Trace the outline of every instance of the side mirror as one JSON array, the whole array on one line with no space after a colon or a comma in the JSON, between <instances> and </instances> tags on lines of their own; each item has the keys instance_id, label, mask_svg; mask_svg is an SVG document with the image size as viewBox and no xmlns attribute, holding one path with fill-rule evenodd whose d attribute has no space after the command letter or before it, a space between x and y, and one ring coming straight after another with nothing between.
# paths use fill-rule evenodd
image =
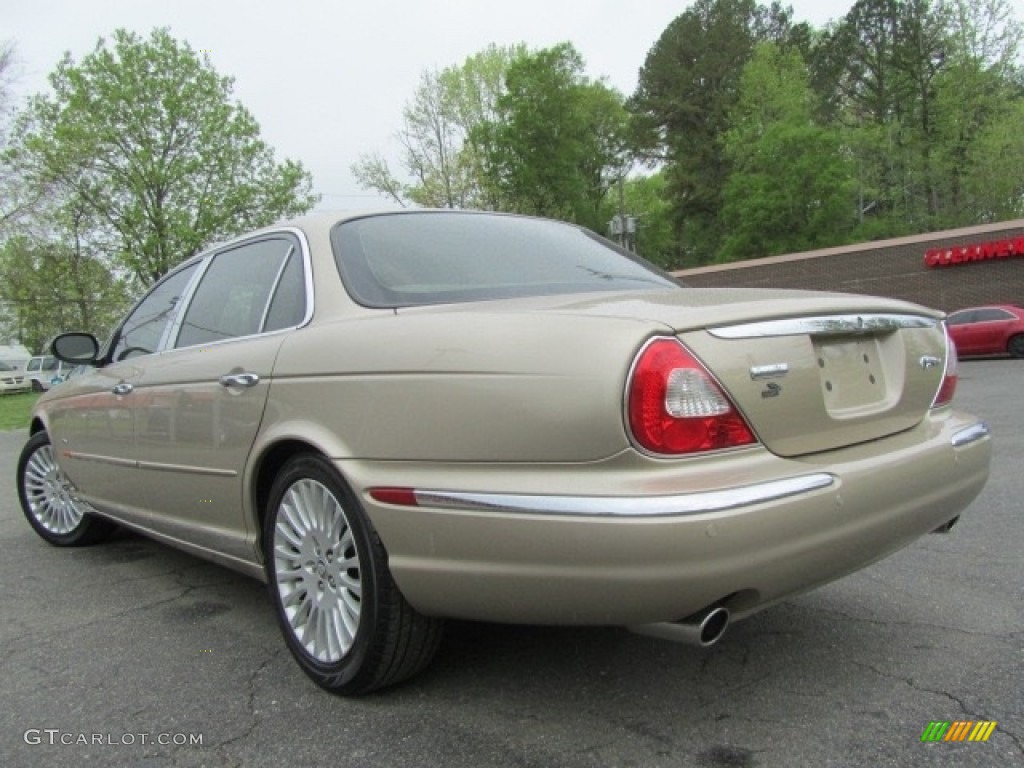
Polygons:
<instances>
[{"instance_id":1,"label":"side mirror","mask_svg":"<svg viewBox=\"0 0 1024 768\"><path fill-rule=\"evenodd\" d=\"M51 352L58 359L73 365L92 365L96 363L100 347L98 340L92 335L87 333L73 332L58 335L51 344Z\"/></svg>"}]
</instances>

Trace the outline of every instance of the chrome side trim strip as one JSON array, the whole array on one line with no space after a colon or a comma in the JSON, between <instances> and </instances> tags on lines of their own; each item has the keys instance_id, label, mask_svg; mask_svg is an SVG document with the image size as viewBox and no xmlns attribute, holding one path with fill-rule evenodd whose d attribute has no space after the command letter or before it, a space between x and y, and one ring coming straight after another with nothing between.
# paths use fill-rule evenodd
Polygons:
<instances>
[{"instance_id":1,"label":"chrome side trim strip","mask_svg":"<svg viewBox=\"0 0 1024 768\"><path fill-rule=\"evenodd\" d=\"M803 335L818 336L840 336L888 333L907 328L932 328L939 324L939 320L922 316L895 314L872 314L868 313L783 319L709 328L708 332L717 338L734 339Z\"/></svg>"},{"instance_id":2,"label":"chrome side trim strip","mask_svg":"<svg viewBox=\"0 0 1024 768\"><path fill-rule=\"evenodd\" d=\"M138 468L138 462L133 459L126 459L96 454L85 453L76 451L66 450L61 450L61 455L66 458L82 461L98 463L129 468Z\"/></svg>"},{"instance_id":3,"label":"chrome side trim strip","mask_svg":"<svg viewBox=\"0 0 1024 768\"><path fill-rule=\"evenodd\" d=\"M190 465L183 465L145 461L138 461L138 468L147 470L171 472L209 476L222 477L237 477L237 471Z\"/></svg>"},{"instance_id":4,"label":"chrome side trim strip","mask_svg":"<svg viewBox=\"0 0 1024 768\"><path fill-rule=\"evenodd\" d=\"M238 473L234 470L220 469L199 466L171 464L120 458L65 450L60 454L67 458L110 465L127 468L174 472L221 477L236 477Z\"/></svg>"},{"instance_id":5,"label":"chrome side trim strip","mask_svg":"<svg viewBox=\"0 0 1024 768\"><path fill-rule=\"evenodd\" d=\"M990 436L990 430L986 422L980 422L972 426L961 430L954 434L951 439L951 443L954 448L960 448L966 446Z\"/></svg>"},{"instance_id":6,"label":"chrome side trim strip","mask_svg":"<svg viewBox=\"0 0 1024 768\"><path fill-rule=\"evenodd\" d=\"M418 506L465 511L483 512L613 517L643 517L682 516L730 510L808 493L835 485L837 478L827 472L762 483L738 488L665 496L642 497L564 496L422 490L414 491Z\"/></svg>"}]
</instances>

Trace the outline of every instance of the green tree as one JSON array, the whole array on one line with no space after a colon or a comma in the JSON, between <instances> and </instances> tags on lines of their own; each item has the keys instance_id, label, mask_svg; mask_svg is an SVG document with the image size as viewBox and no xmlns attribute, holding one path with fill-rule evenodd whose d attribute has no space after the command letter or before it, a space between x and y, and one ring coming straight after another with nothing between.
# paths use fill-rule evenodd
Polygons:
<instances>
[{"instance_id":1,"label":"green tree","mask_svg":"<svg viewBox=\"0 0 1024 768\"><path fill-rule=\"evenodd\" d=\"M672 227L671 205L666 196L666 179L664 173L660 172L645 176L637 176L626 179L624 187L625 210L636 218L636 236L635 241L637 253L649 261L667 269L682 266L677 261L677 248ZM609 219L615 212L610 203L608 209Z\"/></svg>"},{"instance_id":2,"label":"green tree","mask_svg":"<svg viewBox=\"0 0 1024 768\"><path fill-rule=\"evenodd\" d=\"M232 79L220 75L186 43L177 42L166 29L156 29L146 41L123 29L115 32L110 46L103 40L78 64L67 53L50 77L53 95L36 95L18 121L17 140L9 156L29 182L58 188L62 196L87 212L97 228L94 236L113 245L113 262L145 286L212 241L306 211L315 203L309 174L297 161L275 161L273 150L261 139L257 122L245 108L231 100Z\"/></svg>"},{"instance_id":3,"label":"green tree","mask_svg":"<svg viewBox=\"0 0 1024 768\"><path fill-rule=\"evenodd\" d=\"M429 207L467 208L497 208L498 202L488 187L482 168L482 158L487 148L470 140L474 127L495 118L495 105L504 88L505 71L511 62L526 52L525 46L504 47L492 46L466 59L462 65L424 72L412 98L403 108L403 125L395 135L401 147L400 164L409 182L399 180L381 153L362 154L351 170L362 188L375 191L403 206L410 202Z\"/></svg>"},{"instance_id":4,"label":"green tree","mask_svg":"<svg viewBox=\"0 0 1024 768\"><path fill-rule=\"evenodd\" d=\"M53 336L62 331L72 329L92 332L102 338L123 313L129 302L129 285L110 269L98 248L88 240L90 227L86 211L65 206L61 208L48 208L40 212L46 219L45 230L41 232L32 227L21 227L21 231L0 246L0 297L7 326L20 341L33 351L40 351Z\"/></svg>"},{"instance_id":5,"label":"green tree","mask_svg":"<svg viewBox=\"0 0 1024 768\"><path fill-rule=\"evenodd\" d=\"M905 49L900 21L903 8L902 0L858 0L843 19L826 36L817 59L821 69L827 61L827 75L819 76L830 96L835 116L845 130L847 143L854 155L860 200L858 219L862 225L869 218L882 220L894 229L873 231L875 236L903 234L908 225L904 191L904 172L908 151L908 135L913 126L911 111L915 96L914 83L902 67L910 58Z\"/></svg>"},{"instance_id":6,"label":"green tree","mask_svg":"<svg viewBox=\"0 0 1024 768\"><path fill-rule=\"evenodd\" d=\"M773 43L762 43L743 72L738 102L730 113L731 128L724 136L723 151L732 168L724 189L722 219L726 233L717 260L730 261L809 249L846 241L853 225L855 195L850 164L841 144L839 133L814 122L815 101L805 64L797 52L786 52Z\"/></svg>"},{"instance_id":7,"label":"green tree","mask_svg":"<svg viewBox=\"0 0 1024 768\"><path fill-rule=\"evenodd\" d=\"M486 148L484 158L489 187L496 191L501 209L569 220L600 230L604 226L602 205L612 184L624 175L628 165L627 140L628 117L619 94L601 82L585 77L583 59L571 44L565 43L520 57L510 64L506 74L506 90L496 101L496 118L481 124L472 134L474 144Z\"/></svg>"},{"instance_id":8,"label":"green tree","mask_svg":"<svg viewBox=\"0 0 1024 768\"><path fill-rule=\"evenodd\" d=\"M969 202L968 217L972 223L989 223L1024 217L1024 141L1021 136L1021 127L1024 123L1024 100L1018 99L995 115L977 134L966 159L970 171L963 178L963 196Z\"/></svg>"},{"instance_id":9,"label":"green tree","mask_svg":"<svg viewBox=\"0 0 1024 768\"><path fill-rule=\"evenodd\" d=\"M844 128L844 142L854 159L860 199L858 237L868 239L973 224L1005 206L984 196L978 200L977 163L984 162L979 143L984 135L993 149L998 143L988 125L1000 122L1021 96L1020 48L1021 28L1004 0L858 0L841 22L827 33L813 55L816 85L830 106L829 114Z\"/></svg>"},{"instance_id":10,"label":"green tree","mask_svg":"<svg viewBox=\"0 0 1024 768\"><path fill-rule=\"evenodd\" d=\"M11 235L18 222L30 213L39 203L44 196L45 189L26 185L17 171L5 156L5 152L8 145L12 110L10 89L14 79L14 70L17 59L15 45L10 42L0 43L0 240Z\"/></svg>"},{"instance_id":11,"label":"green tree","mask_svg":"<svg viewBox=\"0 0 1024 768\"><path fill-rule=\"evenodd\" d=\"M1005 0L952 0L942 5L947 25L942 69L935 80L935 152L942 182L938 190L942 207L940 226L957 226L992 220L994 216L1021 210L1019 200L1014 204L1012 190L1024 169L1020 163L1024 145L1020 137L1020 106L1024 98L1024 76L1020 64L1022 29Z\"/></svg>"},{"instance_id":12,"label":"green tree","mask_svg":"<svg viewBox=\"0 0 1024 768\"><path fill-rule=\"evenodd\" d=\"M638 156L654 164L664 163L668 194L675 215L674 226L683 261L697 264L711 259L724 236L721 224L722 191L729 172L728 164L721 152L721 139L729 127L729 114L738 97L742 72L758 41L770 40L803 48L808 44L809 32L805 25L793 27L790 11L775 3L768 7L759 6L754 0L699 0L669 24L649 52L640 73L638 87L627 104L633 115L633 139Z\"/></svg>"}]
</instances>

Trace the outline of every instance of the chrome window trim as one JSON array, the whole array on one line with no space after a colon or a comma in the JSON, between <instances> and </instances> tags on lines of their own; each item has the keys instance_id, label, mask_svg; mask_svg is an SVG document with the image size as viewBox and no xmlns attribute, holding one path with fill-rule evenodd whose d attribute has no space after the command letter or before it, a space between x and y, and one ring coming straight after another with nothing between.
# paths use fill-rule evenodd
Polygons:
<instances>
[{"instance_id":1,"label":"chrome window trim","mask_svg":"<svg viewBox=\"0 0 1024 768\"><path fill-rule=\"evenodd\" d=\"M156 352L170 351L174 349L183 324L186 308L190 306L195 293L203 277L209 269L216 254L211 252L198 256L195 260L199 266L183 293L173 320L166 328L160 344Z\"/></svg>"},{"instance_id":2,"label":"chrome window trim","mask_svg":"<svg viewBox=\"0 0 1024 768\"><path fill-rule=\"evenodd\" d=\"M641 518L646 517L679 517L733 510L806 494L835 486L839 478L829 473L815 473L807 475L759 483L743 487L665 496L635 497L588 496L567 496L470 492L420 489L413 490L419 507L483 513L512 513L569 516Z\"/></svg>"},{"instance_id":3,"label":"chrome window trim","mask_svg":"<svg viewBox=\"0 0 1024 768\"><path fill-rule=\"evenodd\" d=\"M912 328L935 328L940 320L916 315L871 313L867 314L845 314L783 319L708 328L708 333L716 337L726 339L739 339L803 335L818 336L840 336L885 333Z\"/></svg>"},{"instance_id":4,"label":"chrome window trim","mask_svg":"<svg viewBox=\"0 0 1024 768\"><path fill-rule=\"evenodd\" d=\"M258 333L264 333L270 309L277 290L279 287L285 270L293 253L295 252L295 246L293 242L289 247L280 265L272 285L260 320Z\"/></svg>"},{"instance_id":5,"label":"chrome window trim","mask_svg":"<svg viewBox=\"0 0 1024 768\"><path fill-rule=\"evenodd\" d=\"M285 233L293 235L298 242L303 262L305 297L305 314L298 324L266 333L275 333L304 327L310 323L314 314L315 304L312 257L310 248L304 231L297 227L290 226L277 229L273 233Z\"/></svg>"}]
</instances>

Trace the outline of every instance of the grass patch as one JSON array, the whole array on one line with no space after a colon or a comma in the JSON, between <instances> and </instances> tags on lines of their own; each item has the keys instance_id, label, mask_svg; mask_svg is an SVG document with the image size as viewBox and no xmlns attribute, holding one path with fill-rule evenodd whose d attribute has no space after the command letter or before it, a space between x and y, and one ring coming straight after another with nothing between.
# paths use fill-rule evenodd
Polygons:
<instances>
[{"instance_id":1,"label":"grass patch","mask_svg":"<svg viewBox=\"0 0 1024 768\"><path fill-rule=\"evenodd\" d=\"M32 407L40 395L34 392L0 395L0 430L9 430L20 429L28 427Z\"/></svg>"}]
</instances>

